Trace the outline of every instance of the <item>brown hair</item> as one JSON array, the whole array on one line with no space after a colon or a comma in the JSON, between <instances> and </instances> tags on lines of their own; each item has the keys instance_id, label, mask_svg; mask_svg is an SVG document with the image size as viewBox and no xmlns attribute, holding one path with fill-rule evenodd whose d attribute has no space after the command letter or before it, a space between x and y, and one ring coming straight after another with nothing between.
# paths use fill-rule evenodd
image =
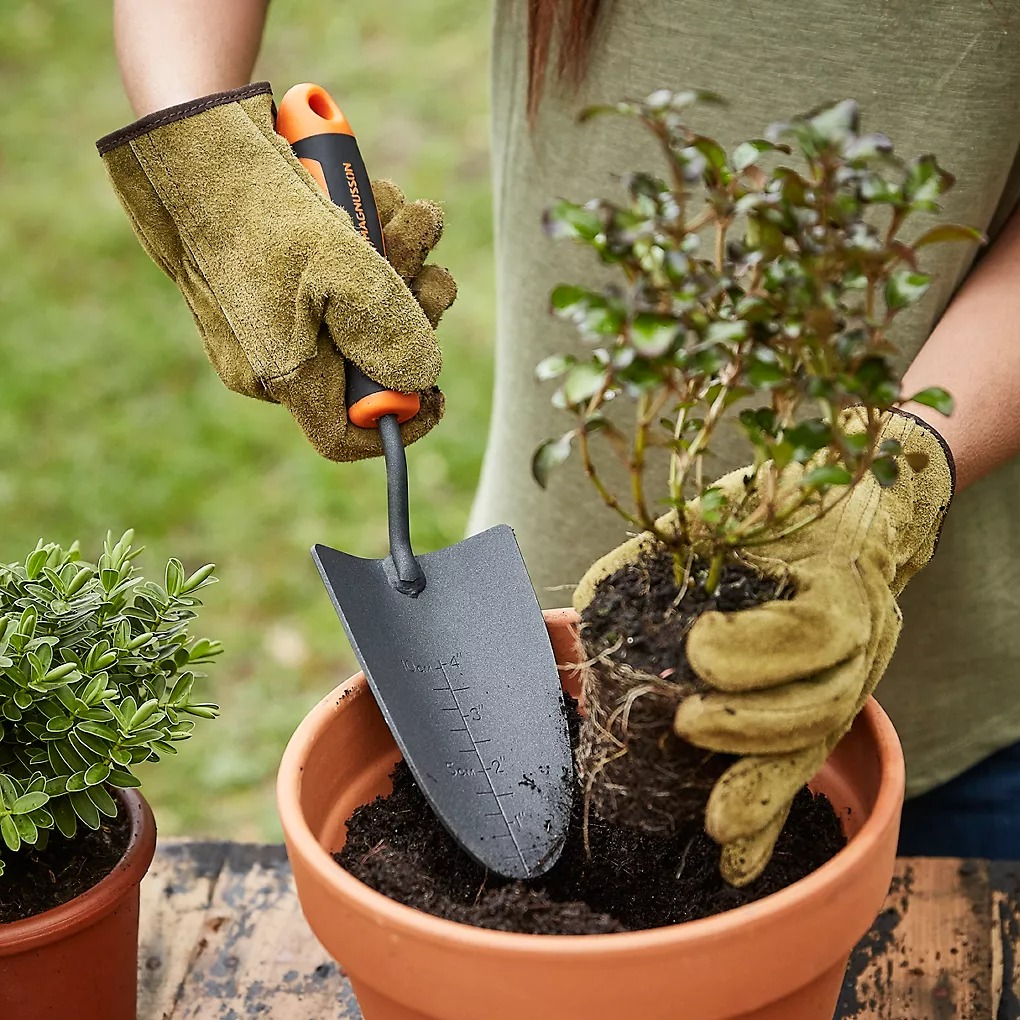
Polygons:
<instances>
[{"instance_id":1,"label":"brown hair","mask_svg":"<svg viewBox=\"0 0 1020 1020\"><path fill-rule=\"evenodd\" d=\"M587 71L590 51L598 16L604 0L528 0L528 119L535 119L546 81L553 40L555 35L557 53L554 67L557 79L575 89L581 84Z\"/></svg>"}]
</instances>

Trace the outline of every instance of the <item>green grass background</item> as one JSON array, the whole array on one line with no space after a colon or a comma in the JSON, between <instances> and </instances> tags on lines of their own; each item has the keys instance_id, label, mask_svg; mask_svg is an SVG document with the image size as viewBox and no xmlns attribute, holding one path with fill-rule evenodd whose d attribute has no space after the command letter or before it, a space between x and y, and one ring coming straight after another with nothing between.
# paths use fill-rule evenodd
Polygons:
<instances>
[{"instance_id":1,"label":"green grass background","mask_svg":"<svg viewBox=\"0 0 1020 1020\"><path fill-rule=\"evenodd\" d=\"M184 302L138 246L105 178L93 141L132 119L115 67L109 4L76 0L28 0L0 12L0 562L21 558L40 537L97 549L105 532L133 527L145 547L141 567L159 575L167 556L178 555L189 569L214 560L222 581L210 590L197 633L222 638L228 650L206 683L224 714L142 778L164 834L206 834L242 839L278 839L272 786L285 741L308 708L352 670L352 656L307 552L314 540L373 556L385 552L385 496L380 463L336 467L319 459L283 410L228 393L210 368ZM449 410L445 423L411 458L414 537L423 550L461 538L480 465L489 410L493 300L487 110L489 5L472 0L388 0L383 4L339 5L333 0L273 0L258 76L272 80L278 98L294 81L319 80L339 98L358 132L370 171L395 178L412 197L438 197L447 208L447 233L437 256L458 278L461 296L441 327Z\"/></svg>"}]
</instances>

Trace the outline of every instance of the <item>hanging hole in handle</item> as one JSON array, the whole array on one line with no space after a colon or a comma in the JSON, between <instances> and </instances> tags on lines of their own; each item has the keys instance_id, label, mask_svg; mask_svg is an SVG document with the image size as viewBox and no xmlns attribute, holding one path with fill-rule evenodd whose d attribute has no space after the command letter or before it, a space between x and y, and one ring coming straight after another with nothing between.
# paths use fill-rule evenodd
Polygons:
<instances>
[{"instance_id":1,"label":"hanging hole in handle","mask_svg":"<svg viewBox=\"0 0 1020 1020\"><path fill-rule=\"evenodd\" d=\"M343 116L336 104L325 90L320 88L314 88L309 90L307 99L309 108L318 116L324 120L331 121L342 118Z\"/></svg>"}]
</instances>

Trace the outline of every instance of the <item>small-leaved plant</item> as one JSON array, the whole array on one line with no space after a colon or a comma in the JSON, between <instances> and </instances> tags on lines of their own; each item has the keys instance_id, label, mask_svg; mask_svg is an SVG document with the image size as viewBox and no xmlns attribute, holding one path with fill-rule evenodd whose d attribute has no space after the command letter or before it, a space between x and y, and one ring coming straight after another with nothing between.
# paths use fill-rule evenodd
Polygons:
<instances>
[{"instance_id":1,"label":"small-leaved plant","mask_svg":"<svg viewBox=\"0 0 1020 1020\"><path fill-rule=\"evenodd\" d=\"M219 709L195 696L196 681L206 675L198 670L223 650L218 642L189 637L188 629L201 603L197 592L216 581L210 564L187 577L178 559L168 561L163 584L141 578L133 562L142 550L132 548L132 531L117 541L108 536L98 563L82 561L77 542L67 549L41 542L23 563L0 564L0 875L5 856L31 846L43 847L54 830L70 839L81 824L93 830L118 813L111 789L137 787L134 766L176 751L175 744L191 736L195 718L215 718Z\"/></svg>"},{"instance_id":2,"label":"small-leaved plant","mask_svg":"<svg viewBox=\"0 0 1020 1020\"><path fill-rule=\"evenodd\" d=\"M861 132L858 105L850 99L779 125L729 151L684 123L691 105L721 101L707 92L659 90L645 100L589 109L583 118L613 113L635 118L654 135L665 158L665 175L637 172L625 176L626 201L559 202L545 215L548 234L581 243L620 272L616 282L598 290L562 284L551 295L552 313L575 326L588 351L548 357L537 369L540 380L558 380L553 402L576 419L570 431L539 446L532 464L539 485L577 447L586 474L604 501L638 531L652 531L673 554L678 584L690 573L692 547L704 561L704 586L713 592L725 561L827 514L869 472L885 487L897 481L899 444L880 440L880 414L910 400L949 415L952 399L939 387L904 396L887 333L897 316L922 298L931 281L918 265L923 249L939 242L983 240L977 230L957 225L930 226L908 243L902 235L918 214L933 213L955 181L930 154L901 162L885 135ZM722 423L735 416L750 448L742 498L728 499L707 481L705 463ZM646 477L650 450L668 450L667 504L677 509L676 529L656 524L662 511L647 494ZM592 452L595 438L623 463L630 480L629 493L611 492ZM619 397L634 401L634 425L624 428L605 411ZM855 404L864 409L864 432L843 429L841 412ZM825 495L843 485L842 497Z\"/></svg>"}]
</instances>

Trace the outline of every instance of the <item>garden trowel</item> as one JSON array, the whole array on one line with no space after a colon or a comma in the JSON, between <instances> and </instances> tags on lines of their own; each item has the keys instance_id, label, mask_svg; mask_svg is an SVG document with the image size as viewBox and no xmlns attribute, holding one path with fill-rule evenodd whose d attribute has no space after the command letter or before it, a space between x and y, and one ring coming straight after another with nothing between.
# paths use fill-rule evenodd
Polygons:
<instances>
[{"instance_id":1,"label":"garden trowel","mask_svg":"<svg viewBox=\"0 0 1020 1020\"><path fill-rule=\"evenodd\" d=\"M417 782L442 823L469 854L488 869L512 879L541 875L557 861L566 838L572 795L573 767L557 668L539 605L513 532L508 526L497 526L442 550L416 556L410 543L406 460L399 425L417 414L419 397L385 390L348 362L346 404L352 426L380 429L387 474L390 556L380 560L358 558L319 544L311 552L387 724ZM327 91L306 83L290 89L280 104L276 126L313 177L381 254L385 245L370 183L350 125Z\"/></svg>"}]
</instances>

